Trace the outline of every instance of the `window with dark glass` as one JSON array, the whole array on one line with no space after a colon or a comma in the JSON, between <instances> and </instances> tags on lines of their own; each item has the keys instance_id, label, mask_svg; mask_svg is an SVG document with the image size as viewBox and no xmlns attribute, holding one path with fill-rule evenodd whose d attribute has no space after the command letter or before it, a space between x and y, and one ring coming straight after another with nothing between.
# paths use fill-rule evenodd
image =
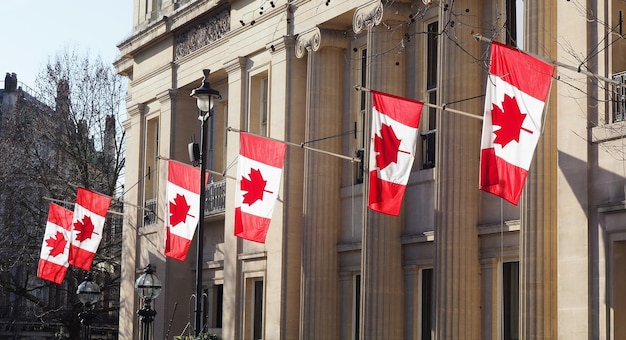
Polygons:
<instances>
[{"instance_id":1,"label":"window with dark glass","mask_svg":"<svg viewBox=\"0 0 626 340\"><path fill-rule=\"evenodd\" d=\"M519 340L519 318L520 314L519 293L519 262L507 262L503 264L503 285L502 289L503 293L502 313L503 327L503 340Z\"/></svg>"},{"instance_id":2,"label":"window with dark glass","mask_svg":"<svg viewBox=\"0 0 626 340\"><path fill-rule=\"evenodd\" d=\"M360 305L361 299L360 301L361 291L361 278L360 274L354 275L354 294L353 298L354 312L353 318L354 322L353 323L354 327L353 332L354 335L353 340L360 340Z\"/></svg>"},{"instance_id":3,"label":"window with dark glass","mask_svg":"<svg viewBox=\"0 0 626 340\"><path fill-rule=\"evenodd\" d=\"M263 280L255 280L254 283L254 297L253 320L253 339L258 340L262 339L263 335Z\"/></svg>"},{"instance_id":4,"label":"window with dark glass","mask_svg":"<svg viewBox=\"0 0 626 340\"><path fill-rule=\"evenodd\" d=\"M432 339L433 321L433 306L434 308L433 299L434 292L433 289L433 268L421 270L420 312L421 310L420 317L420 340L428 340Z\"/></svg>"},{"instance_id":5,"label":"window with dark glass","mask_svg":"<svg viewBox=\"0 0 626 340\"><path fill-rule=\"evenodd\" d=\"M221 285L215 285L215 308L214 327L217 328L222 328L223 308L223 285L219 284Z\"/></svg>"},{"instance_id":6,"label":"window with dark glass","mask_svg":"<svg viewBox=\"0 0 626 340\"><path fill-rule=\"evenodd\" d=\"M369 92L363 91L359 91L359 108L354 126L354 136L357 141L356 157L362 161L358 163L355 163L356 168L355 183L358 184L363 182L364 163L364 152L366 136L365 125L365 117L367 109L366 104L367 95L369 95ZM360 49L359 69L358 82L361 86L366 87L367 77L366 79L367 71L367 48Z\"/></svg>"},{"instance_id":7,"label":"window with dark glass","mask_svg":"<svg viewBox=\"0 0 626 340\"><path fill-rule=\"evenodd\" d=\"M506 44L512 46L517 46L517 25L516 4L517 0L506 0L506 20L505 24L506 34Z\"/></svg>"},{"instance_id":8,"label":"window with dark glass","mask_svg":"<svg viewBox=\"0 0 626 340\"><path fill-rule=\"evenodd\" d=\"M437 79L438 57L438 40L439 36L438 29L438 22L436 21L431 23L427 24L426 57L426 85L427 99L429 104L437 105ZM427 169L435 167L436 120L437 114L437 109L432 107L428 107L426 113L425 122L421 121L424 127L421 133L422 143L422 168Z\"/></svg>"}]
</instances>

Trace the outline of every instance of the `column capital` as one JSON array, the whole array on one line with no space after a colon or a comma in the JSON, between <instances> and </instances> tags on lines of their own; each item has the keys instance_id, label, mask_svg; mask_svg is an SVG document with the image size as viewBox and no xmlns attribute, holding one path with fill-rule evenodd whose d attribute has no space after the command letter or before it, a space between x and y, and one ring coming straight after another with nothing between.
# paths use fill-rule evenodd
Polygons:
<instances>
[{"instance_id":1,"label":"column capital","mask_svg":"<svg viewBox=\"0 0 626 340\"><path fill-rule=\"evenodd\" d=\"M381 0L376 0L374 1L359 7L356 10L353 17L353 29L356 34L360 33L367 28L368 30L381 23L383 15L383 6Z\"/></svg>"},{"instance_id":2,"label":"column capital","mask_svg":"<svg viewBox=\"0 0 626 340\"><path fill-rule=\"evenodd\" d=\"M325 29L321 29L317 26L298 35L295 48L296 56L298 58L302 58L306 51L313 52L317 51L321 48L326 47L332 47L347 48L348 42L344 32L335 30ZM322 34L324 39L322 44Z\"/></svg>"}]
</instances>

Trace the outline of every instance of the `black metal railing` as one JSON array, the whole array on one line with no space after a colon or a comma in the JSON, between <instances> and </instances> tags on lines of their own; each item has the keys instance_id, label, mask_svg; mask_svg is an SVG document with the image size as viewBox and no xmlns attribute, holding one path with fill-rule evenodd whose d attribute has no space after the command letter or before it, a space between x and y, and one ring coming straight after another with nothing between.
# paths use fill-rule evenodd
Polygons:
<instances>
[{"instance_id":1,"label":"black metal railing","mask_svg":"<svg viewBox=\"0 0 626 340\"><path fill-rule=\"evenodd\" d=\"M226 180L216 182L212 182L207 185L206 190L204 210L204 215L212 215L222 213L225 211L226 197ZM145 201L144 208L144 226L157 224L157 199L150 199Z\"/></svg>"},{"instance_id":2,"label":"black metal railing","mask_svg":"<svg viewBox=\"0 0 626 340\"><path fill-rule=\"evenodd\" d=\"M422 143L422 169L429 169L435 167L435 157L436 135L436 130L432 130L421 133Z\"/></svg>"},{"instance_id":3,"label":"black metal railing","mask_svg":"<svg viewBox=\"0 0 626 340\"><path fill-rule=\"evenodd\" d=\"M225 211L226 195L226 180L216 182L212 182L207 185L205 207L204 211L205 215L211 215L224 212Z\"/></svg>"},{"instance_id":4,"label":"black metal railing","mask_svg":"<svg viewBox=\"0 0 626 340\"><path fill-rule=\"evenodd\" d=\"M156 224L157 220L157 203L156 199L150 199L145 201L144 208L144 225L149 225Z\"/></svg>"}]
</instances>

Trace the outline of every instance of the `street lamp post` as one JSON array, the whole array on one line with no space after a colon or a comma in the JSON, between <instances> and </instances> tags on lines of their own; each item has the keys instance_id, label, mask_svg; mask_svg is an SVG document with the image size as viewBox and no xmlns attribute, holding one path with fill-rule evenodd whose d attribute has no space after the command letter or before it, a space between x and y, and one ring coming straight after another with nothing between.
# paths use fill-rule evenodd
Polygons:
<instances>
[{"instance_id":1,"label":"street lamp post","mask_svg":"<svg viewBox=\"0 0 626 340\"><path fill-rule=\"evenodd\" d=\"M83 282L80 283L77 289L77 294L80 301L83 305L83 311L78 314L82 327L82 335L83 339L90 339L90 329L91 323L94 317L93 310L97 301L98 301L100 293L100 288L93 280L92 274L88 273Z\"/></svg>"},{"instance_id":2,"label":"street lamp post","mask_svg":"<svg viewBox=\"0 0 626 340\"><path fill-rule=\"evenodd\" d=\"M194 335L198 336L202 329L202 280L203 258L203 239L204 217L204 209L206 193L206 188L205 175L207 168L206 154L208 139L208 128L207 119L211 116L215 98L220 98L220 92L210 87L208 77L211 70L205 69L203 71L204 76L202 85L191 92L190 96L197 99L197 105L199 112L198 118L201 124L200 171L200 210L199 208L200 217L198 223L197 234L196 271L195 292L196 302L194 314L195 318L194 329Z\"/></svg>"},{"instance_id":3,"label":"street lamp post","mask_svg":"<svg viewBox=\"0 0 626 340\"><path fill-rule=\"evenodd\" d=\"M151 301L158 297L162 289L161 282L155 274L154 270L149 263L144 269L142 275L138 277L135 283L135 289L139 296L143 302L143 307L136 312L141 317L142 329L142 340L149 340L151 332L151 324L157 313L154 309L151 308Z\"/></svg>"}]
</instances>

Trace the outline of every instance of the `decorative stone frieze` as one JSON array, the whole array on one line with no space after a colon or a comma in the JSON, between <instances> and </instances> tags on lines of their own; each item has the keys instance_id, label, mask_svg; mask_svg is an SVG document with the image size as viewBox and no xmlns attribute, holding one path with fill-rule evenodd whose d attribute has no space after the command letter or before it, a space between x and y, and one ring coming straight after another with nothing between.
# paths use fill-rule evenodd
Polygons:
<instances>
[{"instance_id":1,"label":"decorative stone frieze","mask_svg":"<svg viewBox=\"0 0 626 340\"><path fill-rule=\"evenodd\" d=\"M218 13L207 20L187 30L176 36L175 41L175 60L183 57L217 40L226 34L230 29L230 9L228 9Z\"/></svg>"}]
</instances>

